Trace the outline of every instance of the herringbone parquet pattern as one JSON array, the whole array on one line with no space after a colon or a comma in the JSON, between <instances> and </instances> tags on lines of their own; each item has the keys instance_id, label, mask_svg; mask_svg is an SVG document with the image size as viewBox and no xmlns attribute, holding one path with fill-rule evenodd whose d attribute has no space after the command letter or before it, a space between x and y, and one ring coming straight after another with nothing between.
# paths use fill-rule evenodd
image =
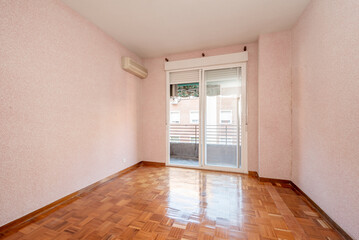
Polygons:
<instances>
[{"instance_id":1,"label":"herringbone parquet pattern","mask_svg":"<svg viewBox=\"0 0 359 240\"><path fill-rule=\"evenodd\" d=\"M170 239L205 240L252 239L295 239L330 240L341 239L325 220L314 210L289 186L274 185L269 183L261 183L255 178L244 175L175 168L141 167L131 172L115 179L80 197L73 200L61 208L57 208L47 214L38 217L19 230L3 237L8 240L13 239L45 240L50 239L62 240L69 239L84 239L88 240L97 239L111 240L120 239L154 239L159 240Z\"/></svg>"}]
</instances>

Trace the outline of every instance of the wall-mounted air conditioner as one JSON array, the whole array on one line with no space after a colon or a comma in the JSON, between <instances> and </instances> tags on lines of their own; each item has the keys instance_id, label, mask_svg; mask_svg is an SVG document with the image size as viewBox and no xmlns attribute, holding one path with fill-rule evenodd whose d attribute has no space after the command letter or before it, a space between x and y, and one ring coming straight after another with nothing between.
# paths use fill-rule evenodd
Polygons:
<instances>
[{"instance_id":1,"label":"wall-mounted air conditioner","mask_svg":"<svg viewBox=\"0 0 359 240\"><path fill-rule=\"evenodd\" d=\"M128 57L122 57L122 68L126 71L142 79L146 78L148 74L147 69L141 65L137 63L132 59Z\"/></svg>"}]
</instances>

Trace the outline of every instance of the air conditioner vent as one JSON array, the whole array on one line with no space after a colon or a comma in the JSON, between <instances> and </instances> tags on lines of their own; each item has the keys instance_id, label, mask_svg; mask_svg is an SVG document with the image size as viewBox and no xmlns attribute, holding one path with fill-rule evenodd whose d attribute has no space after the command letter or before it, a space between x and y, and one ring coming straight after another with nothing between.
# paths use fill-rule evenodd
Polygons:
<instances>
[{"instance_id":1,"label":"air conditioner vent","mask_svg":"<svg viewBox=\"0 0 359 240\"><path fill-rule=\"evenodd\" d=\"M142 79L146 78L148 74L147 69L141 65L137 63L132 59L128 57L122 57L122 68L126 71Z\"/></svg>"}]
</instances>

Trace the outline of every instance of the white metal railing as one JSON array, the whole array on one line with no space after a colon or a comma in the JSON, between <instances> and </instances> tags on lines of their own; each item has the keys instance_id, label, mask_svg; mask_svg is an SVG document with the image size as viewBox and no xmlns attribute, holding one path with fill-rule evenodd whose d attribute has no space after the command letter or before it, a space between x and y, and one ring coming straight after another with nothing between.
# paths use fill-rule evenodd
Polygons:
<instances>
[{"instance_id":1,"label":"white metal railing","mask_svg":"<svg viewBox=\"0 0 359 240\"><path fill-rule=\"evenodd\" d=\"M239 138L239 143L241 143L240 138L241 140L241 131L238 132L238 126L233 124L222 124L220 125L206 125L206 144L210 144L233 145L237 145ZM200 133L199 128L199 124L170 124L170 143L199 143L199 137Z\"/></svg>"}]
</instances>

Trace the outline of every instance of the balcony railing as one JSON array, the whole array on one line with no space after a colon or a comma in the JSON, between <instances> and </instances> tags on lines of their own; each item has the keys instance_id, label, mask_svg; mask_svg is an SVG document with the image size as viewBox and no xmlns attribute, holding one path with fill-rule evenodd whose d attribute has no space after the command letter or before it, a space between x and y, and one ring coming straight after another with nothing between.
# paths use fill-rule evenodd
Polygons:
<instances>
[{"instance_id":1,"label":"balcony railing","mask_svg":"<svg viewBox=\"0 0 359 240\"><path fill-rule=\"evenodd\" d=\"M220 125L207 125L205 134L206 138L206 143L209 144L233 145L237 145L239 139L240 142L241 137L241 133L238 129L238 125L228 124L222 124ZM199 139L200 131L198 124L170 124L170 143L199 143Z\"/></svg>"}]
</instances>

